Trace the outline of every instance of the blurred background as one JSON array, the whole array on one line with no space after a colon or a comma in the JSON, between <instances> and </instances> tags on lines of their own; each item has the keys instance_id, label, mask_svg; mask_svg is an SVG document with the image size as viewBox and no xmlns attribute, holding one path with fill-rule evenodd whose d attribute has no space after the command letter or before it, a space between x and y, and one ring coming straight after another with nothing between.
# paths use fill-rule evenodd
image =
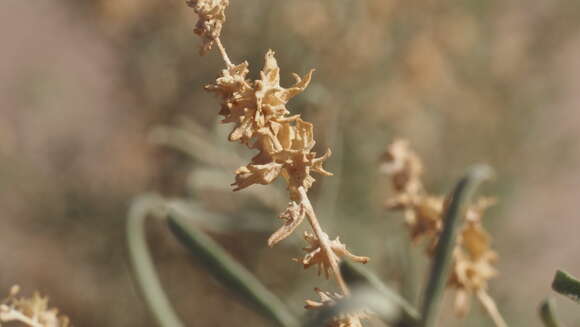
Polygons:
<instances>
[{"instance_id":1,"label":"blurred background","mask_svg":"<svg viewBox=\"0 0 580 327\"><path fill-rule=\"evenodd\" d=\"M420 250L409 249L400 213L385 212L381 205L389 193L389 180L378 172L378 158L395 136L409 139L424 161L426 187L433 193L446 193L468 165L481 162L494 166L498 176L481 191L500 200L484 219L500 256L498 277L492 281L490 291L511 326L541 326L536 314L539 302L551 293L550 284L556 267L580 276L579 200L580 188L580 2L573 0L542 1L516 0L496 1L306 0L231 0L222 39L234 63L249 60L253 79L262 66L264 53L270 48L276 51L285 85L292 83L291 74L317 69L311 86L288 106L314 124L319 154L329 147L335 152L326 165L336 176L319 179L311 193L321 221L331 236L339 235L355 254L371 256L370 267L396 288L403 288L403 276L419 276L403 290L412 299L421 288L426 262ZM24 294L38 290L50 296L52 304L70 316L75 326L155 326L132 281L124 236L127 209L133 197L149 191L184 200L196 214L196 222L299 313L305 298L316 298L313 287L334 287L289 259L301 256L302 241L296 236L273 249L266 248L266 239L279 223L275 218L287 202L282 182L234 193L229 190L235 168L246 164L254 153L225 139L230 126L218 125L218 101L201 89L218 75L223 64L216 52L198 57L199 39L191 33L196 17L182 1L138 0L90 0L30 1L6 0L0 1L0 158L2 225L0 232L0 288L5 295L12 284L21 284ZM234 299L180 247L161 223L151 222L149 236L162 279L175 306L189 326L269 325ZM444 326L493 326L474 301L469 317L460 321L450 314L451 305L445 305ZM560 314L570 327L580 325L580 309L569 300L558 297Z\"/></svg>"}]
</instances>

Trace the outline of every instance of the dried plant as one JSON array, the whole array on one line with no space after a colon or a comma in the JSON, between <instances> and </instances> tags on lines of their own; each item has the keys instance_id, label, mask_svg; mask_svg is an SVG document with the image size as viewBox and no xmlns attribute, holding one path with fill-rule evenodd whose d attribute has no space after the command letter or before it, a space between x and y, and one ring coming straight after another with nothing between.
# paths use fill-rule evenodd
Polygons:
<instances>
[{"instance_id":1,"label":"dried plant","mask_svg":"<svg viewBox=\"0 0 580 327\"><path fill-rule=\"evenodd\" d=\"M342 327L362 327L361 320L369 319L372 315L371 311L365 310L361 310L359 311L351 312L343 314L337 316L331 324L331 326ZM318 288L315 288L315 292L320 296L320 301L306 300L305 308L314 310L331 306L335 306L337 302L343 299L343 295L337 293L325 292Z\"/></svg>"},{"instance_id":2,"label":"dried plant","mask_svg":"<svg viewBox=\"0 0 580 327\"><path fill-rule=\"evenodd\" d=\"M35 292L32 297L17 297L20 290L19 286L16 285L11 288L9 295L4 299L0 305L0 322L5 323L19 323L23 326L38 327L69 327L69 317L58 313L58 309L54 308L49 308L48 303L48 297L42 297L39 293Z\"/></svg>"},{"instance_id":3,"label":"dried plant","mask_svg":"<svg viewBox=\"0 0 580 327\"><path fill-rule=\"evenodd\" d=\"M434 195L426 191L422 180L423 163L405 140L397 140L390 145L383 157L381 169L390 176L394 193L386 202L387 209L403 211L412 243L426 242L426 254L433 259L420 310L393 291L371 272L356 263L367 263L370 258L352 254L338 236L332 240L323 229L308 196L308 192L316 180L313 175L332 176L322 165L331 155L330 148L320 157L315 153L314 126L291 112L287 105L292 98L305 91L311 81L314 69L301 76L294 74L295 83L289 87L280 86L280 70L273 51L268 50L258 80L248 79L249 63L233 64L220 39L229 0L187 0L187 4L199 18L193 31L202 39L200 53L204 55L216 46L225 64L220 76L204 88L219 98L222 123L233 124L227 140L239 143L258 152L249 162L235 171L233 191L239 191L254 185L269 185L280 177L286 182L289 202L278 216L282 224L266 241L270 248L289 237L307 219L311 230L304 232L304 257L293 259L306 269L316 265L319 274L335 280L339 289L338 293L315 288L320 300L306 300L305 308L311 311L313 318L305 318L302 325L294 314L251 273L229 255L224 249L188 220L194 210L181 200L169 200L156 195L144 195L133 201L127 225L129 249L140 286L152 312L161 326L183 326L164 293L148 251L145 235L144 220L149 216L164 218L177 239L211 272L212 276L243 299L244 303L277 324L286 327L308 326L345 327L362 327L361 321L375 316L393 326L431 327L435 325L438 304L444 288L455 289L455 313L460 316L468 314L471 296L477 298L497 326L507 326L488 292L488 281L497 274L494 264L498 257L491 247L491 237L483 227L482 218L487 208L496 202L491 198L481 198L470 204L470 199L476 188L490 173L489 167L473 167L456 185L449 197ZM553 322L550 306L545 306L543 320ZM578 294L567 278L565 294ZM213 147L198 140L192 143L207 149ZM193 148L185 152L196 152Z\"/></svg>"},{"instance_id":4,"label":"dried plant","mask_svg":"<svg viewBox=\"0 0 580 327\"><path fill-rule=\"evenodd\" d=\"M226 66L221 75L214 84L207 85L205 89L218 95L221 99L220 115L225 116L221 123L233 123L234 127L229 136L229 141L241 143L259 152L248 165L239 168L235 173L234 192L256 184L270 184L281 175L287 181L290 203L279 217L284 221L282 227L269 238L268 245L273 246L290 235L306 217L310 223L313 233L305 233L304 238L308 244L304 258L300 261L306 269L316 264L327 278L334 276L343 295L349 295L349 290L341 275L338 264L343 256L354 261L364 263L368 262L369 258L352 255L338 238L331 240L323 230L308 197L308 191L315 181L312 172L327 176L333 175L323 168L324 161L330 157L332 151L328 150L319 158L312 150L315 144L312 124L301 119L300 115L291 115L286 105L291 98L304 91L310 82L313 73L313 69L303 77L294 74L295 84L287 89L280 85L280 71L272 49L266 53L264 66L260 74L260 79L253 81L247 79L248 63L232 64L220 40L221 27L225 19L224 11L229 1L208 1L201 0L187 2L199 17L195 32L202 37L202 52L206 52L215 43L218 47ZM357 317L348 317L355 324Z\"/></svg>"},{"instance_id":5,"label":"dried plant","mask_svg":"<svg viewBox=\"0 0 580 327\"><path fill-rule=\"evenodd\" d=\"M423 166L419 157L410 147L408 141L399 139L388 146L387 151L383 154L381 170L391 176L394 193L386 202L386 207L391 210L403 210L405 217L405 222L409 230L411 239L415 244L421 239L425 239L427 243L427 253L432 257L434 248L438 241L443 223L443 214L447 205L444 197L431 195L424 189L421 177L423 170ZM497 274L493 264L497 259L497 253L490 248L490 237L483 227L481 220L486 209L495 203L495 199L487 198L481 198L466 209L462 228L452 253L453 257L451 273L447 286L456 290L455 301L455 313L460 316L464 316L468 312L470 295L475 295L498 326L506 326L492 298L487 293L487 281Z\"/></svg>"}]
</instances>

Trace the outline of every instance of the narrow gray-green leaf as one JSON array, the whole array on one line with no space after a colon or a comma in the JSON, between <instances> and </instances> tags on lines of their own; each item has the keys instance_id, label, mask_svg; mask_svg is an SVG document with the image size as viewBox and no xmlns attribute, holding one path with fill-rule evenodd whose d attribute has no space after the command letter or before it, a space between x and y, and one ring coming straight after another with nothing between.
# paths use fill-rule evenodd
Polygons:
<instances>
[{"instance_id":1,"label":"narrow gray-green leaf","mask_svg":"<svg viewBox=\"0 0 580 327\"><path fill-rule=\"evenodd\" d=\"M401 319L404 320L406 325L412 324L415 325L419 319L419 314L416 309L397 293L383 283L381 279L372 272L359 264L355 264L348 261L343 261L340 266L341 272L346 282L354 288L363 286L370 287L378 291L384 297L393 304L396 308L402 312Z\"/></svg>"},{"instance_id":2,"label":"narrow gray-green leaf","mask_svg":"<svg viewBox=\"0 0 580 327\"><path fill-rule=\"evenodd\" d=\"M127 238L130 257L131 261L138 284L149 308L153 314L158 324L163 327L179 327L184 326L173 309L165 293L157 275L149 250L146 239L145 226L145 221L148 216L163 208L163 201L159 196L153 195L144 195L137 198L132 202L127 223Z\"/></svg>"},{"instance_id":3,"label":"narrow gray-green leaf","mask_svg":"<svg viewBox=\"0 0 580 327\"><path fill-rule=\"evenodd\" d=\"M563 326L559 323L557 316L555 312L555 303L554 299L550 298L543 301L539 309L539 314L542 321L545 327L559 327Z\"/></svg>"},{"instance_id":4,"label":"narrow gray-green leaf","mask_svg":"<svg viewBox=\"0 0 580 327\"><path fill-rule=\"evenodd\" d=\"M210 273L227 288L237 294L244 303L278 324L285 327L293 327L298 326L298 321L290 312L284 303L272 293L252 274L230 256L226 252L221 246L191 224L191 220L186 213L171 205L168 212L168 223L171 230L184 246L189 249L190 253L201 261Z\"/></svg>"},{"instance_id":5,"label":"narrow gray-green leaf","mask_svg":"<svg viewBox=\"0 0 580 327\"><path fill-rule=\"evenodd\" d=\"M458 232L458 226L469 202L478 185L493 174L490 167L481 165L471 168L466 175L457 184L452 192L450 202L444 214L443 221L443 229L439 237L428 277L428 282L424 294L421 310L421 327L431 327L435 323L443 290L449 278L448 273L452 257L452 251L455 245Z\"/></svg>"},{"instance_id":6,"label":"narrow gray-green leaf","mask_svg":"<svg viewBox=\"0 0 580 327\"><path fill-rule=\"evenodd\" d=\"M580 281L575 278L571 275L561 270L558 270L555 275L552 285L553 290L579 303L580 303Z\"/></svg>"}]
</instances>

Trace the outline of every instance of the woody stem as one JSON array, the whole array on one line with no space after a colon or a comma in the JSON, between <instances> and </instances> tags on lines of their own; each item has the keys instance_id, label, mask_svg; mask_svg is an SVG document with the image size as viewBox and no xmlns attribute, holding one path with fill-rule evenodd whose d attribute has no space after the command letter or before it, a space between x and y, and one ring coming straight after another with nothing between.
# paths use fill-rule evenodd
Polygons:
<instances>
[{"instance_id":1,"label":"woody stem","mask_svg":"<svg viewBox=\"0 0 580 327\"><path fill-rule=\"evenodd\" d=\"M331 248L330 241L326 233L322 230L306 191L303 186L298 188L300 197L300 201L304 207L306 215L315 234L320 244L320 248L328 259L333 274L340 288L344 295L348 295L350 292L341 274L336 256Z\"/></svg>"}]
</instances>

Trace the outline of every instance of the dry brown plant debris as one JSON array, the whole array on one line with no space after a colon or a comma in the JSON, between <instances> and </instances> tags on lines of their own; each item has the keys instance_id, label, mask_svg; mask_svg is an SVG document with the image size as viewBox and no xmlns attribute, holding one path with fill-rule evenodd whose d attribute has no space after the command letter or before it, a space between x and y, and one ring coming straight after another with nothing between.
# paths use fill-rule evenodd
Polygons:
<instances>
[{"instance_id":1,"label":"dry brown plant debris","mask_svg":"<svg viewBox=\"0 0 580 327\"><path fill-rule=\"evenodd\" d=\"M41 327L66 327L70 326L68 317L64 315L58 314L58 309L54 308L49 308L48 303L48 297L42 297L39 293L35 292L32 297L17 297L20 289L16 284L11 289L8 297L5 298L0 305L0 322L5 323L20 323L20 326Z\"/></svg>"},{"instance_id":2,"label":"dry brown plant debris","mask_svg":"<svg viewBox=\"0 0 580 327\"><path fill-rule=\"evenodd\" d=\"M305 233L305 239L308 244L304 258L299 261L307 268L316 265L328 277L333 276L337 282L343 296L349 295L349 290L340 272L338 264L342 256L365 264L370 258L352 255L338 238L331 241L320 225L307 193L315 181L312 173L328 176L333 175L323 168L324 161L330 157L331 151L327 150L325 154L319 157L312 150L315 144L313 128L313 124L305 121L298 115L291 115L286 105L291 98L304 91L311 81L313 69L302 77L294 74L295 84L287 89L280 85L280 71L272 49L266 53L264 66L260 74L260 79L252 81L246 77L249 72L247 61L237 65L232 64L220 40L220 33L225 17L224 11L229 4L228 0L191 0L186 2L199 17L194 32L202 37L202 54L208 51L215 43L226 65L221 74L213 84L205 86L206 90L216 94L221 100L220 115L225 116L221 123L231 123L235 125L229 135L229 141L238 142L258 151L247 165L239 168L235 173L234 192L256 184L268 185L281 175L287 183L290 201L288 206L279 217L284 221L282 227L271 235L268 241L268 246L273 246L287 237L307 218L312 228L312 233ZM332 326L359 326L360 322L356 316L343 319L346 324Z\"/></svg>"},{"instance_id":3,"label":"dry brown plant debris","mask_svg":"<svg viewBox=\"0 0 580 327\"><path fill-rule=\"evenodd\" d=\"M362 327L361 320L365 320L370 319L372 313L365 310L344 314L343 314L333 318L325 327ZM323 291L319 288L315 288L315 292L319 295L320 301L306 300L305 309L315 310L328 306L336 305L337 301L343 298L344 296L338 293L334 293Z\"/></svg>"},{"instance_id":4,"label":"dry brown plant debris","mask_svg":"<svg viewBox=\"0 0 580 327\"><path fill-rule=\"evenodd\" d=\"M390 176L394 193L385 203L386 207L391 210L403 210L405 217L405 222L408 228L412 242L417 244L419 240L425 239L427 243L427 254L431 256L442 228L442 222L446 204L446 199L441 196L435 196L428 193L423 186L421 179L423 172L423 166L419 157L410 147L407 140L398 139L389 145L382 157L381 170ZM492 318L497 326L506 326L496 307L495 303L487 291L487 282L498 273L493 266L498 257L495 251L491 249L491 238L484 228L481 221L486 209L495 203L495 199L487 198L480 198L466 210L462 229L453 252L452 272L447 286L456 290L454 311L458 316L463 316L469 311L470 295L475 295Z\"/></svg>"},{"instance_id":5,"label":"dry brown plant debris","mask_svg":"<svg viewBox=\"0 0 580 327\"><path fill-rule=\"evenodd\" d=\"M225 14L225 10L229 4L229 0L187 0L186 4L192 8L199 18L194 29L194 33L200 36L203 42L199 53L203 55L211 50L216 39L218 39L221 33L222 27L226 19Z\"/></svg>"}]
</instances>

